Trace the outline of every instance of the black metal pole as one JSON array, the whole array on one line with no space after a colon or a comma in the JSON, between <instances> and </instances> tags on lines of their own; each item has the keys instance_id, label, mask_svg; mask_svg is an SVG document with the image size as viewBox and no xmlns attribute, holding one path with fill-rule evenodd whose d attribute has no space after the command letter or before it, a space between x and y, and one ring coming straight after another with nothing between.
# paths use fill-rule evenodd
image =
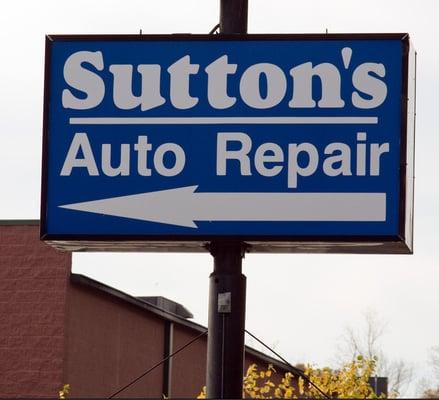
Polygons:
<instances>
[{"instance_id":1,"label":"black metal pole","mask_svg":"<svg viewBox=\"0 0 439 400\"><path fill-rule=\"evenodd\" d=\"M210 277L209 300L208 341L207 354L207 398L226 399L237 399L242 398L242 386L244 358L245 308L246 284L246 278L242 273L242 259L246 248L241 242L217 243L210 244L210 251L214 259L214 270Z\"/></svg>"},{"instance_id":2,"label":"black metal pole","mask_svg":"<svg viewBox=\"0 0 439 400\"><path fill-rule=\"evenodd\" d=\"M242 398L242 385L244 361L245 307L246 289L246 279L242 272L242 261L246 248L244 243L236 241L228 242L211 242L210 251L214 259L214 270L210 277L207 361L207 376L206 381L208 399L237 399ZM247 34L248 0L221 0L220 7L220 34Z\"/></svg>"},{"instance_id":3,"label":"black metal pole","mask_svg":"<svg viewBox=\"0 0 439 400\"><path fill-rule=\"evenodd\" d=\"M220 33L227 34L247 34L248 9L248 0L221 0L220 7Z\"/></svg>"}]
</instances>

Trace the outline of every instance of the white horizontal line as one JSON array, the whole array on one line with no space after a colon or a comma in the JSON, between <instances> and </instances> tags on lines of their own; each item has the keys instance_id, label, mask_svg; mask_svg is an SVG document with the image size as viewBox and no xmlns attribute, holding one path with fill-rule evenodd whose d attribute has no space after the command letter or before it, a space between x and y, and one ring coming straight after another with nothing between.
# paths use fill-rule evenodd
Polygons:
<instances>
[{"instance_id":1,"label":"white horizontal line","mask_svg":"<svg viewBox=\"0 0 439 400\"><path fill-rule=\"evenodd\" d=\"M84 117L80 118L76 117L72 117L69 121L71 125L165 125L197 125L204 124L208 125L217 124L311 124L378 124L378 117Z\"/></svg>"}]
</instances>

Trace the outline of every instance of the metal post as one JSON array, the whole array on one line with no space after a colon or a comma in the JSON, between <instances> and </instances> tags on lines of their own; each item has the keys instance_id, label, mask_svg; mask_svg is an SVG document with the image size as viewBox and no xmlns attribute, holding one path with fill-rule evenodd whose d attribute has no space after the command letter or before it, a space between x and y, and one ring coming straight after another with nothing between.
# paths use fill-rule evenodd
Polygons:
<instances>
[{"instance_id":1,"label":"metal post","mask_svg":"<svg viewBox=\"0 0 439 400\"><path fill-rule=\"evenodd\" d=\"M246 248L241 242L231 242L229 243L211 243L210 250L214 258L214 270L210 277L208 336L207 359L207 398L228 399L237 399L242 397L242 385L244 358L245 303L246 287L246 278L242 273L242 259Z\"/></svg>"},{"instance_id":2,"label":"metal post","mask_svg":"<svg viewBox=\"0 0 439 400\"><path fill-rule=\"evenodd\" d=\"M171 398L172 396L171 390L172 386L172 366L173 358L169 356L173 353L174 323L169 321L165 322L164 343L164 350L163 359L167 360L163 362L163 376L162 393L165 398Z\"/></svg>"},{"instance_id":3,"label":"metal post","mask_svg":"<svg viewBox=\"0 0 439 400\"><path fill-rule=\"evenodd\" d=\"M220 33L227 34L243 34L247 33L248 7L248 0L221 0L220 7Z\"/></svg>"},{"instance_id":4,"label":"metal post","mask_svg":"<svg viewBox=\"0 0 439 400\"><path fill-rule=\"evenodd\" d=\"M246 289L246 279L242 272L242 260L246 249L244 243L236 241L229 242L211 242L210 251L214 259L214 270L210 277L209 300L208 341L207 352L207 398L226 399L237 399L242 398L242 386L244 359L245 307ZM220 7L220 34L247 34L248 0L221 0Z\"/></svg>"}]
</instances>

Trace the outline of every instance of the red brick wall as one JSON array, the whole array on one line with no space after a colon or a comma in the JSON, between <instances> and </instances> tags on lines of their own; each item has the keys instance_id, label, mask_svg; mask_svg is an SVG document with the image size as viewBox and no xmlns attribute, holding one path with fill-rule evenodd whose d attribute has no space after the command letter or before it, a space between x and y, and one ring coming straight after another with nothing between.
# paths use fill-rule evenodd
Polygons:
<instances>
[{"instance_id":1,"label":"red brick wall","mask_svg":"<svg viewBox=\"0 0 439 400\"><path fill-rule=\"evenodd\" d=\"M63 371L65 339L66 302L68 282L71 266L71 254L57 251L47 246L39 240L39 227L37 221L23 222L0 222L0 397L57 397L58 391L64 382Z\"/></svg>"}]
</instances>

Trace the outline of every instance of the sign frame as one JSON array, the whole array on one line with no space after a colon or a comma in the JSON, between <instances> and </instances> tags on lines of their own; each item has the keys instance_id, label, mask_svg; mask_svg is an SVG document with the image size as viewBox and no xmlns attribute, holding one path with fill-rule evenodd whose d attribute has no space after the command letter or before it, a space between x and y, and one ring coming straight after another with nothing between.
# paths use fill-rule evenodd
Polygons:
<instances>
[{"instance_id":1,"label":"sign frame","mask_svg":"<svg viewBox=\"0 0 439 400\"><path fill-rule=\"evenodd\" d=\"M210 242L245 242L250 252L275 253L343 253L366 254L411 254L413 250L414 159L414 154L416 63L416 54L406 33L384 34L294 34L198 35L183 34L165 35L46 35L46 49L44 95L43 141L41 207L41 221L40 236L42 240L56 248L73 251L125 251L174 252L201 252L208 251ZM131 235L55 234L49 233L47 228L48 208L49 124L51 61L52 42L59 41L153 41L247 41L251 40L268 41L316 40L323 41L346 40L400 40L402 44L402 82L400 128L399 224L398 235L392 236L311 235L299 235L278 237L263 235Z\"/></svg>"}]
</instances>

